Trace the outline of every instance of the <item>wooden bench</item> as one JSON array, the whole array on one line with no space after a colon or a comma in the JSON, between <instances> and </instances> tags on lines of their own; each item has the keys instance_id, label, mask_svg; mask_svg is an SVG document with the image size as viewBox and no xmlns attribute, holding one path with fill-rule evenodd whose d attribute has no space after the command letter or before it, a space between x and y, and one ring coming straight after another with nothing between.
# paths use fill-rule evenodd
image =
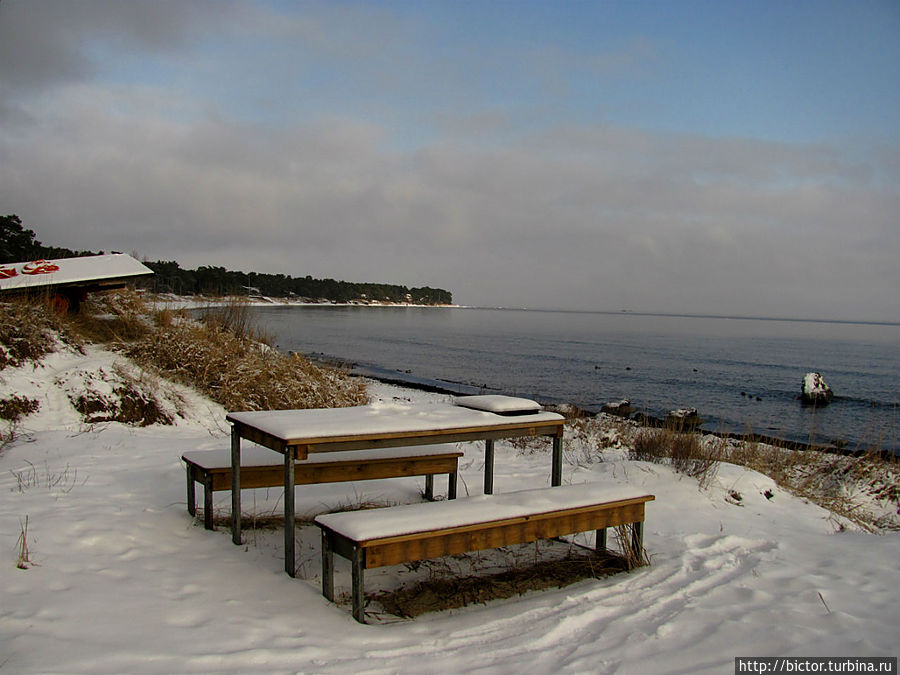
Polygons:
<instances>
[{"instance_id":1,"label":"wooden bench","mask_svg":"<svg viewBox=\"0 0 900 675\"><path fill-rule=\"evenodd\" d=\"M532 542L596 529L595 547L599 550L606 549L606 528L632 525L631 547L638 555L642 553L645 504L656 497L629 489L605 489L593 483L464 498L453 501L423 503L371 510L325 514L315 517L322 534L322 593L329 601L334 601L334 570L333 557L335 553L351 561L352 581L352 616L364 624L363 571L368 569L491 548Z\"/></svg>"},{"instance_id":2,"label":"wooden bench","mask_svg":"<svg viewBox=\"0 0 900 675\"><path fill-rule=\"evenodd\" d=\"M295 484L312 484L403 477L426 476L425 497L430 500L434 498L433 478L435 474L448 474L448 499L456 499L458 459L464 454L451 444L434 445L372 450L320 453L295 462ZM232 490L231 452L227 447L219 450L185 452L182 456L187 472L187 509L191 516L196 516L195 483L200 483L204 489L204 524L207 529L213 529L213 492ZM282 456L263 447L249 447L244 450L241 460L241 489L284 486L284 461Z\"/></svg>"}]
</instances>

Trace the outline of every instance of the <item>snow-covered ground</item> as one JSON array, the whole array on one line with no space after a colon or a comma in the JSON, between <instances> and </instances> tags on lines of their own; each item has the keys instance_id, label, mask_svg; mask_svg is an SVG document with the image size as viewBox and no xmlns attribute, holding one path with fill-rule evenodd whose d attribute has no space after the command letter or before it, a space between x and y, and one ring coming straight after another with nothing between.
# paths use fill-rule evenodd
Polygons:
<instances>
[{"instance_id":1,"label":"snow-covered ground","mask_svg":"<svg viewBox=\"0 0 900 675\"><path fill-rule=\"evenodd\" d=\"M567 443L564 482L592 482L613 490L625 485L657 495L647 506L645 543L653 565L628 573L403 621L377 615L370 626L355 623L346 604L334 606L320 595L318 533L312 526L298 532L298 579L283 574L281 531L248 529L242 547L233 546L227 528L209 531L186 513L184 451L228 446L224 409L182 387L151 383L177 419L175 426L127 427L117 423L85 425L67 398L87 386L102 388L97 374L131 369L122 357L91 347L85 356L60 350L38 366L0 371L0 398L15 394L41 400L40 411L24 419L16 439L0 452L0 670L11 672L178 672L615 672L619 673L732 672L734 656L897 656L900 639L900 534L870 535L779 489L767 476L724 464L708 489L662 465L628 461L620 450L606 450L598 462L577 442ZM424 479L395 480L298 487L297 514L318 513L361 502L400 503L420 500ZM497 493L549 485L549 450L525 451L497 443L494 486ZM477 494L481 491L483 450L478 444L465 444L459 493ZM281 509L278 489L244 493L244 507L260 515ZM447 400L443 397L372 383L371 394L385 400ZM408 570L402 567L367 573L367 591L402 580ZM349 587L349 566L337 558L338 592ZM217 492L217 505L227 514L229 494ZM27 518L26 557L20 544Z\"/></svg>"}]
</instances>

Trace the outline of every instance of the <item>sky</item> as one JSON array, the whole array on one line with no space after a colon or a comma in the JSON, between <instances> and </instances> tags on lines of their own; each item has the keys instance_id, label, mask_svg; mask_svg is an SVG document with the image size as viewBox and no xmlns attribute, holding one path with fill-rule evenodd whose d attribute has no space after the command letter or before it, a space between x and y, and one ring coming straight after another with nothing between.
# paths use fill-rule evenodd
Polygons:
<instances>
[{"instance_id":1,"label":"sky","mask_svg":"<svg viewBox=\"0 0 900 675\"><path fill-rule=\"evenodd\" d=\"M2 0L0 4L0 213L17 214L45 245L131 253L150 260L176 260L186 269L208 264L240 270L445 288L466 305L887 321L900 321L900 9L897 0L545 2L234 2L224 1Z\"/></svg>"}]
</instances>

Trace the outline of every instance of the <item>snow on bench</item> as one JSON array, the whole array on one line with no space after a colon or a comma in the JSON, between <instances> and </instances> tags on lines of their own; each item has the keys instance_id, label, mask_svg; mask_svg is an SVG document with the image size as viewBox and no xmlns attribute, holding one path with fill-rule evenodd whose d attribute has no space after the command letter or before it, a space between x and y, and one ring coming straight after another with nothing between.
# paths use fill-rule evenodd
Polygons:
<instances>
[{"instance_id":1,"label":"snow on bench","mask_svg":"<svg viewBox=\"0 0 900 675\"><path fill-rule=\"evenodd\" d=\"M505 494L476 496L452 501L415 504L380 509L318 515L315 521L322 531L322 587L324 596L333 602L333 553L351 560L352 576L352 614L357 621L365 623L363 593L363 570L496 547L525 543L593 530L597 532L596 547L601 550L606 547L606 528L624 525L632 525L632 550L638 553L642 550L645 503L656 497L626 488L610 490L592 483L527 490Z\"/></svg>"},{"instance_id":2,"label":"snow on bench","mask_svg":"<svg viewBox=\"0 0 900 675\"><path fill-rule=\"evenodd\" d=\"M311 454L307 459L295 462L295 484L310 484L418 476L423 475L426 479L425 497L431 501L434 497L433 478L435 474L448 474L448 499L456 499L458 459L464 454L451 444ZM207 529L213 529L212 492L232 489L231 451L227 448L213 450L185 452L182 456L187 472L187 507L190 515L196 516L195 482L204 486L204 524ZM241 489L282 486L284 479L284 456L262 447L250 446L243 451L241 459Z\"/></svg>"}]
</instances>

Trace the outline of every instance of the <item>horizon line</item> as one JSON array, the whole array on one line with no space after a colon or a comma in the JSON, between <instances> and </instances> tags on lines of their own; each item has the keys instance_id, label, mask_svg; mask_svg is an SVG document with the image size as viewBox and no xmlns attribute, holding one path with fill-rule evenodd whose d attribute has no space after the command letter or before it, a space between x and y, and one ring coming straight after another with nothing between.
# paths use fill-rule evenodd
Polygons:
<instances>
[{"instance_id":1,"label":"horizon line","mask_svg":"<svg viewBox=\"0 0 900 675\"><path fill-rule=\"evenodd\" d=\"M592 310L537 307L516 307L477 305L451 305L451 307L474 309L494 309L516 311L552 312L586 314L625 315L682 318L698 318L744 320L756 320L811 323L857 324L900 327L900 321L861 319L805 318L770 316L761 316L733 314L699 314L676 312L660 312L629 310Z\"/></svg>"}]
</instances>

